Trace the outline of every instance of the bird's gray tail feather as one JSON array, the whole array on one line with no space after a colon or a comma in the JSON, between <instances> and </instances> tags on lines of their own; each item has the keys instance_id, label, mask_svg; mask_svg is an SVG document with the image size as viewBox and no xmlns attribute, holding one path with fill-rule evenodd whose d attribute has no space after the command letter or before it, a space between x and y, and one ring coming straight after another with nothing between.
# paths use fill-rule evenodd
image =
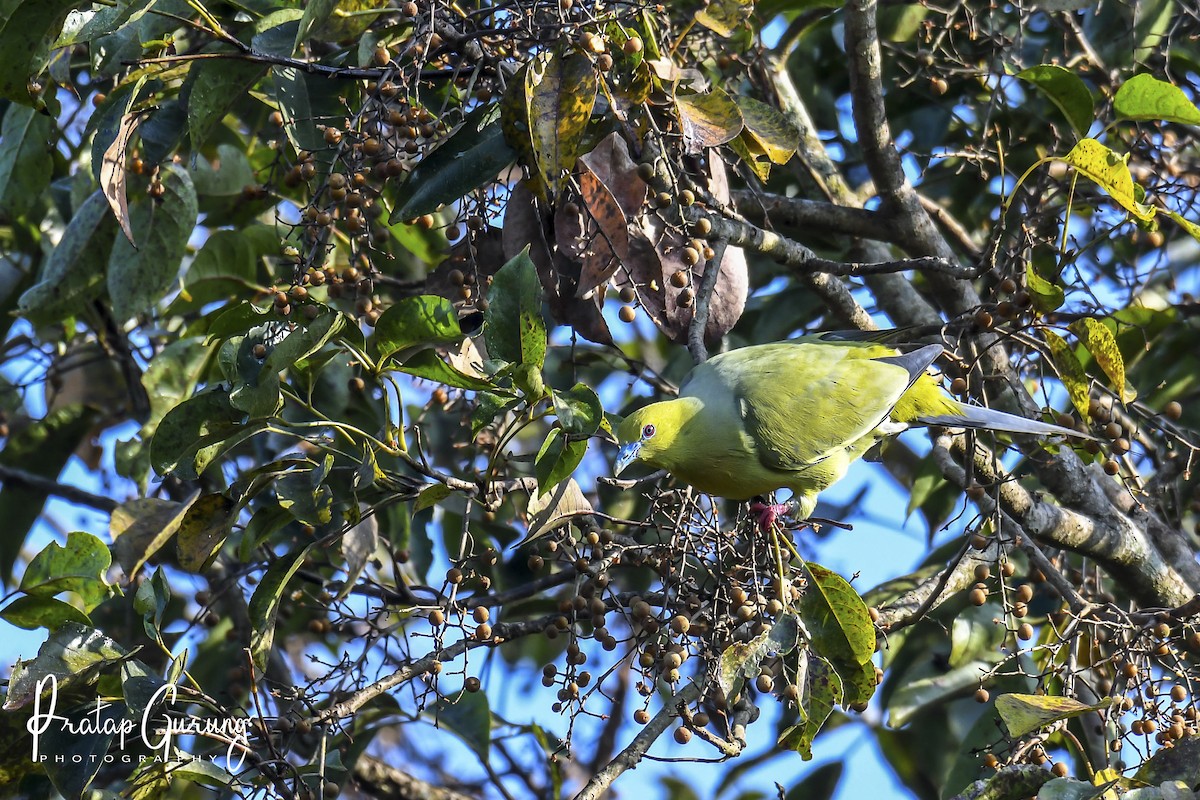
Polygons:
<instances>
[{"instance_id":1,"label":"bird's gray tail feather","mask_svg":"<svg viewBox=\"0 0 1200 800\"><path fill-rule=\"evenodd\" d=\"M923 416L918 418L918 422L925 425L993 430L1019 434L1050 436L1064 436L1087 439L1095 439L1091 435L1068 428L982 407L960 404L960 413L954 414Z\"/></svg>"}]
</instances>

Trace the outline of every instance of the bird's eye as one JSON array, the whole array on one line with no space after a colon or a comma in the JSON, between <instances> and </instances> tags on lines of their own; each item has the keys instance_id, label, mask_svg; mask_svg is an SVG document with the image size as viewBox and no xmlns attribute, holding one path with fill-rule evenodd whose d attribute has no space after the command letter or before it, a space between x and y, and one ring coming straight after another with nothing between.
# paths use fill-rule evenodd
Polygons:
<instances>
[{"instance_id":1,"label":"bird's eye","mask_svg":"<svg viewBox=\"0 0 1200 800\"><path fill-rule=\"evenodd\" d=\"M648 424L643 427L642 432L642 438L647 439L653 436L656 430L654 424Z\"/></svg>"}]
</instances>

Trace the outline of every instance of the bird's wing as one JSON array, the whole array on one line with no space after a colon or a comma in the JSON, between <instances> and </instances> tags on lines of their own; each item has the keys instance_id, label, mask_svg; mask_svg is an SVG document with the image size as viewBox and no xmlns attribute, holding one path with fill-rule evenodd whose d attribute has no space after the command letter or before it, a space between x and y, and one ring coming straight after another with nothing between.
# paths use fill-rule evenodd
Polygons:
<instances>
[{"instance_id":1,"label":"bird's wing","mask_svg":"<svg viewBox=\"0 0 1200 800\"><path fill-rule=\"evenodd\" d=\"M859 343L801 340L736 350L717 356L695 370L681 393L700 397L707 403L733 402L745 433L764 465L779 470L803 470L863 439L885 420L900 397L941 350L936 346L905 355L885 346Z\"/></svg>"}]
</instances>

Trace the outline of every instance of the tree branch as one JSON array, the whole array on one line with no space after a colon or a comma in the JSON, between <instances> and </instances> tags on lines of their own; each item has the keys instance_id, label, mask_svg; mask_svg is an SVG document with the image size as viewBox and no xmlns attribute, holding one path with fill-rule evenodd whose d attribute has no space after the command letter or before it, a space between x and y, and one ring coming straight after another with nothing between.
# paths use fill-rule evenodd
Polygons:
<instances>
[{"instance_id":1,"label":"tree branch","mask_svg":"<svg viewBox=\"0 0 1200 800\"><path fill-rule=\"evenodd\" d=\"M740 212L757 221L769 219L773 224L802 228L814 228L824 232L836 233L868 239L898 243L900 239L891 229L890 218L874 211L797 197L789 197L746 190L732 191L732 198Z\"/></svg>"},{"instance_id":2,"label":"tree branch","mask_svg":"<svg viewBox=\"0 0 1200 800\"><path fill-rule=\"evenodd\" d=\"M1000 508L1023 530L1036 539L1052 546L1081 553L1095 559L1144 606L1177 606L1187 602L1196 592L1174 566L1166 562L1142 530L1111 506L1108 514L1087 516L1067 506L1053 504L1037 498L1017 481L995 468L996 461L990 453L979 452L971 463L979 483L995 485ZM967 480L966 472L951 452L964 459L969 458L961 438L942 435L935 444L932 455L945 476L961 485ZM994 499L981 498L981 507L990 512ZM1070 482L1076 493L1081 490L1082 478Z\"/></svg>"},{"instance_id":3,"label":"tree branch","mask_svg":"<svg viewBox=\"0 0 1200 800\"><path fill-rule=\"evenodd\" d=\"M846 277L898 273L911 270L942 273L957 279L972 279L979 276L977 270L940 257L929 256L873 262L843 262L823 258L807 247L791 239L743 221L720 217L712 219L714 236L721 241L769 256L798 272L819 272ZM697 301L697 319L701 312Z\"/></svg>"},{"instance_id":4,"label":"tree branch","mask_svg":"<svg viewBox=\"0 0 1200 800\"><path fill-rule=\"evenodd\" d=\"M1041 787L1056 776L1043 767L1025 764L1006 766L986 780L975 781L962 792L955 796L952 800L1015 800L1037 794Z\"/></svg>"},{"instance_id":5,"label":"tree branch","mask_svg":"<svg viewBox=\"0 0 1200 800\"><path fill-rule=\"evenodd\" d=\"M622 751L600 771L595 774L575 797L575 800L599 800L608 790L617 777L638 764L652 745L680 713L680 707L693 703L701 696L702 688L698 683L692 683L668 700L660 711L654 716Z\"/></svg>"},{"instance_id":6,"label":"tree branch","mask_svg":"<svg viewBox=\"0 0 1200 800\"><path fill-rule=\"evenodd\" d=\"M109 514L121 504L111 498L91 493L91 492L13 467L0 465L0 481L7 485L38 491L61 498L75 504L87 506Z\"/></svg>"},{"instance_id":7,"label":"tree branch","mask_svg":"<svg viewBox=\"0 0 1200 800\"><path fill-rule=\"evenodd\" d=\"M435 785L419 779L390 765L375 757L364 753L356 760L353 773L355 779L369 795L380 800L476 800L476 798L445 787Z\"/></svg>"}]
</instances>

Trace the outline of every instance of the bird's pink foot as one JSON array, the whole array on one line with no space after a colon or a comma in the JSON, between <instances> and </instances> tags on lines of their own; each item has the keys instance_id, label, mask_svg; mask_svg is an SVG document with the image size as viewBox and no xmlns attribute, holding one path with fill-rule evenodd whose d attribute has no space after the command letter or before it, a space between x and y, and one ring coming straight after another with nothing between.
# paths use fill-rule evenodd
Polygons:
<instances>
[{"instance_id":1,"label":"bird's pink foot","mask_svg":"<svg viewBox=\"0 0 1200 800\"><path fill-rule=\"evenodd\" d=\"M761 531L765 533L773 529L780 518L788 515L792 509L791 504L770 503L772 504L756 501L750 505L750 513L755 516Z\"/></svg>"}]
</instances>

